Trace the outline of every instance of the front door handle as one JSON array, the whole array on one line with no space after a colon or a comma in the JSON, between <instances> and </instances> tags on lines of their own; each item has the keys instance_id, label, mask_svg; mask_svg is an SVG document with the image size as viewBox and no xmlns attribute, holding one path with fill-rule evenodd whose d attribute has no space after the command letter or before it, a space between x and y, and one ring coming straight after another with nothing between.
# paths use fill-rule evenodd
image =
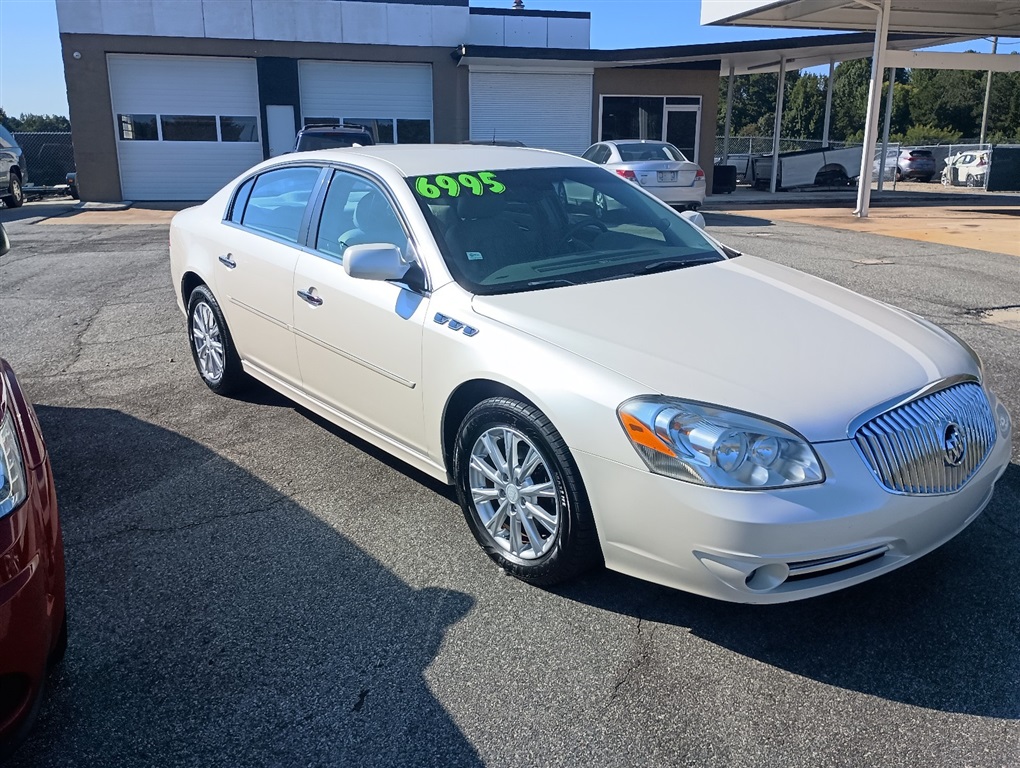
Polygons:
<instances>
[{"instance_id":1,"label":"front door handle","mask_svg":"<svg viewBox=\"0 0 1020 768\"><path fill-rule=\"evenodd\" d=\"M227 253L226 255L222 255L218 257L220 262L225 265L228 269L232 269L236 268L237 264L233 259L231 253Z\"/></svg>"},{"instance_id":2,"label":"front door handle","mask_svg":"<svg viewBox=\"0 0 1020 768\"><path fill-rule=\"evenodd\" d=\"M297 295L306 302L314 306L321 306L323 302L322 298L314 294L315 288L311 286L307 291L301 290L297 290Z\"/></svg>"}]
</instances>

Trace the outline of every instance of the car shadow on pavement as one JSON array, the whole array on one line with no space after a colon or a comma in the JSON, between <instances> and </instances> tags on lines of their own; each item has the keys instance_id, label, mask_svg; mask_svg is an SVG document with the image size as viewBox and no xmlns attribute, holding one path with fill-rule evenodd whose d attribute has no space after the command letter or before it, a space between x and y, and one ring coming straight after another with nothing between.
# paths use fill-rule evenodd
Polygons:
<instances>
[{"instance_id":1,"label":"car shadow on pavement","mask_svg":"<svg viewBox=\"0 0 1020 768\"><path fill-rule=\"evenodd\" d=\"M481 765L479 757L430 690L424 676L450 626L472 609L472 597L448 589L411 587L296 501L307 488L284 494L196 441L113 410L38 406L54 468L66 543L70 644L65 662L52 674L42 717L10 765L465 765Z\"/></svg>"},{"instance_id":2,"label":"car shadow on pavement","mask_svg":"<svg viewBox=\"0 0 1020 768\"><path fill-rule=\"evenodd\" d=\"M931 710L1013 720L1020 719L1020 598L1015 579L1020 569L1020 466L1012 463L997 485L995 495L983 514L966 530L947 544L904 568L844 591L803 601L769 606L745 605L714 601L605 571L579 583L555 590L560 596L644 620L688 628L692 634L734 652L821 683ZM673 649L660 647L657 652L667 654Z\"/></svg>"}]
</instances>

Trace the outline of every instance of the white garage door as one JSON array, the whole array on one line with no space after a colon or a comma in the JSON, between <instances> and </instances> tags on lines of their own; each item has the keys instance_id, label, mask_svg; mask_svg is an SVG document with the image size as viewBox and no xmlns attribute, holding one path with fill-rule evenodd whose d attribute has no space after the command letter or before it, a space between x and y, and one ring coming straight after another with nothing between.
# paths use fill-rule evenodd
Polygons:
<instances>
[{"instance_id":1,"label":"white garage door","mask_svg":"<svg viewBox=\"0 0 1020 768\"><path fill-rule=\"evenodd\" d=\"M108 63L123 198L130 200L205 200L229 181L263 159L256 64L253 59L243 59L109 54Z\"/></svg>"},{"instance_id":2,"label":"white garage door","mask_svg":"<svg viewBox=\"0 0 1020 768\"><path fill-rule=\"evenodd\" d=\"M433 109L431 64L368 63L303 60L299 62L300 99L304 124L348 122L370 127L378 143L427 143L431 141Z\"/></svg>"},{"instance_id":3,"label":"white garage door","mask_svg":"<svg viewBox=\"0 0 1020 768\"><path fill-rule=\"evenodd\" d=\"M470 134L472 140L516 139L531 147L550 149L579 155L592 143L592 73L512 72L477 71L473 67L470 73Z\"/></svg>"}]
</instances>

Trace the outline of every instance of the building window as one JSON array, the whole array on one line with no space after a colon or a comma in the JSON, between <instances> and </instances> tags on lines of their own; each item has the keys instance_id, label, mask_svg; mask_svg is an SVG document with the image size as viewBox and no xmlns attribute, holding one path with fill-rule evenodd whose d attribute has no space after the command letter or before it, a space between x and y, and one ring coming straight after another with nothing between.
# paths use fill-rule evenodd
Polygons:
<instances>
[{"instance_id":1,"label":"building window","mask_svg":"<svg viewBox=\"0 0 1020 768\"><path fill-rule=\"evenodd\" d=\"M644 139L663 140L663 123L664 97L609 96L603 97L600 141L608 141L628 139Z\"/></svg>"},{"instance_id":2,"label":"building window","mask_svg":"<svg viewBox=\"0 0 1020 768\"><path fill-rule=\"evenodd\" d=\"M214 142L218 141L216 120L215 116L175 115L161 115L160 119L163 141L191 141Z\"/></svg>"},{"instance_id":3,"label":"building window","mask_svg":"<svg viewBox=\"0 0 1020 768\"><path fill-rule=\"evenodd\" d=\"M602 96L599 141L615 141L631 139L644 139L669 142L679 149L688 159L697 160L700 141L701 98L685 96L655 97L634 96Z\"/></svg>"},{"instance_id":4,"label":"building window","mask_svg":"<svg viewBox=\"0 0 1020 768\"><path fill-rule=\"evenodd\" d=\"M349 124L360 125L367 129L372 136L376 144L390 144L394 143L393 119L359 118L349 118L344 121Z\"/></svg>"},{"instance_id":5,"label":"building window","mask_svg":"<svg viewBox=\"0 0 1020 768\"><path fill-rule=\"evenodd\" d=\"M222 116L219 118L221 139L225 142L257 142L259 139L256 116Z\"/></svg>"},{"instance_id":6,"label":"building window","mask_svg":"<svg viewBox=\"0 0 1020 768\"><path fill-rule=\"evenodd\" d=\"M118 114L118 124L119 136L121 140L133 140L154 141L158 140L157 119L156 115L138 114L139 115Z\"/></svg>"},{"instance_id":7,"label":"building window","mask_svg":"<svg viewBox=\"0 0 1020 768\"><path fill-rule=\"evenodd\" d=\"M411 143L426 144L431 143L431 121L423 119L397 119L397 139L398 143L403 144Z\"/></svg>"},{"instance_id":8,"label":"building window","mask_svg":"<svg viewBox=\"0 0 1020 768\"><path fill-rule=\"evenodd\" d=\"M331 117L304 117L303 122L304 126L315 125L337 125L344 124L364 127L370 134L376 144L409 143L432 143L432 122L428 119L347 117L343 118Z\"/></svg>"}]
</instances>

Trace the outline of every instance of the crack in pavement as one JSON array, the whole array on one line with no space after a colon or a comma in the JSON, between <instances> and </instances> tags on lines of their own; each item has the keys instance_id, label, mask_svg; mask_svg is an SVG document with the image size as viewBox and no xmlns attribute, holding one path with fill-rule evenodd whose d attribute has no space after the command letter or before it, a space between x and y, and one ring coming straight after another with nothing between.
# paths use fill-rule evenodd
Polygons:
<instances>
[{"instance_id":1,"label":"crack in pavement","mask_svg":"<svg viewBox=\"0 0 1020 768\"><path fill-rule=\"evenodd\" d=\"M231 513L207 516L202 519L179 525L164 527L152 527L139 525L129 526L110 533L74 541L65 540L65 546L69 549L112 540L136 533L151 534L173 533L198 528L221 521L257 515L268 512L278 506L294 501L299 494L292 494L278 499L266 505Z\"/></svg>"},{"instance_id":2,"label":"crack in pavement","mask_svg":"<svg viewBox=\"0 0 1020 768\"><path fill-rule=\"evenodd\" d=\"M631 656L631 660L619 678L614 684L613 689L610 694L608 704L612 706L613 702L622 697L621 691L649 661L653 654L653 650L651 646L652 634L652 627L645 634L644 627L646 623L639 611L637 616L636 633L634 641L635 648Z\"/></svg>"}]
</instances>

